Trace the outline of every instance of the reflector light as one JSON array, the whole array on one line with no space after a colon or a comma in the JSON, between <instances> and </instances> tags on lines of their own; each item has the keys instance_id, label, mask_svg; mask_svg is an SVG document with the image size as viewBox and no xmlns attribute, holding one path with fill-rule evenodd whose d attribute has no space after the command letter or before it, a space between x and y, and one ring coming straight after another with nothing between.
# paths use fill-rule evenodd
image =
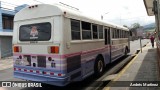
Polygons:
<instances>
[{"instance_id":1,"label":"reflector light","mask_svg":"<svg viewBox=\"0 0 160 90\"><path fill-rule=\"evenodd\" d=\"M38 71L36 71L36 73L41 73Z\"/></svg>"},{"instance_id":2,"label":"reflector light","mask_svg":"<svg viewBox=\"0 0 160 90\"><path fill-rule=\"evenodd\" d=\"M58 76L62 76L62 74L58 74Z\"/></svg>"},{"instance_id":3,"label":"reflector light","mask_svg":"<svg viewBox=\"0 0 160 90\"><path fill-rule=\"evenodd\" d=\"M30 70L30 72L33 72L33 70Z\"/></svg>"},{"instance_id":4,"label":"reflector light","mask_svg":"<svg viewBox=\"0 0 160 90\"><path fill-rule=\"evenodd\" d=\"M48 60L51 61L53 59L50 57L48 57Z\"/></svg>"},{"instance_id":5,"label":"reflector light","mask_svg":"<svg viewBox=\"0 0 160 90\"><path fill-rule=\"evenodd\" d=\"M59 47L57 46L51 46L50 49L50 53L54 53L58 54L59 52Z\"/></svg>"},{"instance_id":6,"label":"reflector light","mask_svg":"<svg viewBox=\"0 0 160 90\"><path fill-rule=\"evenodd\" d=\"M54 73L52 72L50 72L50 75L54 75Z\"/></svg>"},{"instance_id":7,"label":"reflector light","mask_svg":"<svg viewBox=\"0 0 160 90\"><path fill-rule=\"evenodd\" d=\"M14 52L20 52L20 47L18 46L14 46L13 50L14 48Z\"/></svg>"},{"instance_id":8,"label":"reflector light","mask_svg":"<svg viewBox=\"0 0 160 90\"><path fill-rule=\"evenodd\" d=\"M21 71L20 67L18 70Z\"/></svg>"},{"instance_id":9,"label":"reflector light","mask_svg":"<svg viewBox=\"0 0 160 90\"><path fill-rule=\"evenodd\" d=\"M16 69L17 68L14 68L14 72Z\"/></svg>"},{"instance_id":10,"label":"reflector light","mask_svg":"<svg viewBox=\"0 0 160 90\"><path fill-rule=\"evenodd\" d=\"M47 74L47 72L43 72L43 74Z\"/></svg>"},{"instance_id":11,"label":"reflector light","mask_svg":"<svg viewBox=\"0 0 160 90\"><path fill-rule=\"evenodd\" d=\"M28 72L26 71L28 70L24 69L25 72Z\"/></svg>"}]
</instances>

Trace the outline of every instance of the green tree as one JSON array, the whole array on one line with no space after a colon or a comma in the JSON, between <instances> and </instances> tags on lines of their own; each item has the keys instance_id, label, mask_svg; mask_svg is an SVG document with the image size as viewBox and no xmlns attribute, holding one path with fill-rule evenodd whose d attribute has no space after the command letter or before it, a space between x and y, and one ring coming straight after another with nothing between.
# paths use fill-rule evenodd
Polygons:
<instances>
[{"instance_id":1,"label":"green tree","mask_svg":"<svg viewBox=\"0 0 160 90\"><path fill-rule=\"evenodd\" d=\"M123 25L123 27L129 28L127 25Z\"/></svg>"},{"instance_id":2,"label":"green tree","mask_svg":"<svg viewBox=\"0 0 160 90\"><path fill-rule=\"evenodd\" d=\"M130 28L130 31L134 33L135 35L136 37L137 35L137 31L136 31L140 26L140 24L138 23L133 23Z\"/></svg>"},{"instance_id":3,"label":"green tree","mask_svg":"<svg viewBox=\"0 0 160 90\"><path fill-rule=\"evenodd\" d=\"M140 24L138 23L133 23L131 26L131 28L136 29L140 27Z\"/></svg>"}]
</instances>

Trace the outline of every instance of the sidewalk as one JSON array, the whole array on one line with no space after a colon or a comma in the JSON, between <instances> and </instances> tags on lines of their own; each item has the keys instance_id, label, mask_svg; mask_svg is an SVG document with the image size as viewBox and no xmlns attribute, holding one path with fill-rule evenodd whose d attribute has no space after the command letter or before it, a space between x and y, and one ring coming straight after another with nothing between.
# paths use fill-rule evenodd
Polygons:
<instances>
[{"instance_id":1,"label":"sidewalk","mask_svg":"<svg viewBox=\"0 0 160 90\"><path fill-rule=\"evenodd\" d=\"M5 57L7 58L0 59L0 70L9 69L7 68L12 68L13 66L13 61L12 57Z\"/></svg>"},{"instance_id":2,"label":"sidewalk","mask_svg":"<svg viewBox=\"0 0 160 90\"><path fill-rule=\"evenodd\" d=\"M131 81L160 81L159 78L159 73L157 57L157 48L152 48L151 43L149 43L142 49L142 53L140 52L126 67L119 73L118 73L117 77L113 80L112 81L110 84L111 86L114 85L112 86L116 85L112 82L119 82L117 83L122 84L118 86L120 87L105 87L104 90L160 90L158 87L128 87L131 85ZM126 87L127 86L121 87L119 86L123 85L124 84L129 85ZM129 84L126 84L127 83Z\"/></svg>"}]
</instances>

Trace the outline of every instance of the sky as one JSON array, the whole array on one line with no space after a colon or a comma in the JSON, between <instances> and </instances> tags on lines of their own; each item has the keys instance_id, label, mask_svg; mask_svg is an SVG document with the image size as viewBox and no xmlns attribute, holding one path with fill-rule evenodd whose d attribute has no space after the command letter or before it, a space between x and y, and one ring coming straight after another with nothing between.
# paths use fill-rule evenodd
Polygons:
<instances>
[{"instance_id":1,"label":"sky","mask_svg":"<svg viewBox=\"0 0 160 90\"><path fill-rule=\"evenodd\" d=\"M100 20L101 18L102 15L103 17L103 21L111 22L116 24L123 25L131 26L131 24L136 23L140 23L142 26L153 22L155 21L154 18L155 20L154 16L149 16L147 15L143 1L144 0L0 0L2 5L2 7L12 8L16 6L17 5L27 4L30 5L39 4L43 3L48 4L52 4L61 2L77 8L82 12L87 15L91 16L92 17Z\"/></svg>"}]
</instances>

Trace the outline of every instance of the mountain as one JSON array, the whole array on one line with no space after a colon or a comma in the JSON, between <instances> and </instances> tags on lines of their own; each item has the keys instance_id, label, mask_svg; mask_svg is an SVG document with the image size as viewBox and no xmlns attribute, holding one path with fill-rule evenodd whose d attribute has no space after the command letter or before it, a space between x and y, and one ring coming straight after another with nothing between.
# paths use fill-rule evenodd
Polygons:
<instances>
[{"instance_id":1,"label":"mountain","mask_svg":"<svg viewBox=\"0 0 160 90\"><path fill-rule=\"evenodd\" d=\"M151 23L147 25L145 25L143 26L144 30L150 30L155 28L155 23Z\"/></svg>"}]
</instances>

